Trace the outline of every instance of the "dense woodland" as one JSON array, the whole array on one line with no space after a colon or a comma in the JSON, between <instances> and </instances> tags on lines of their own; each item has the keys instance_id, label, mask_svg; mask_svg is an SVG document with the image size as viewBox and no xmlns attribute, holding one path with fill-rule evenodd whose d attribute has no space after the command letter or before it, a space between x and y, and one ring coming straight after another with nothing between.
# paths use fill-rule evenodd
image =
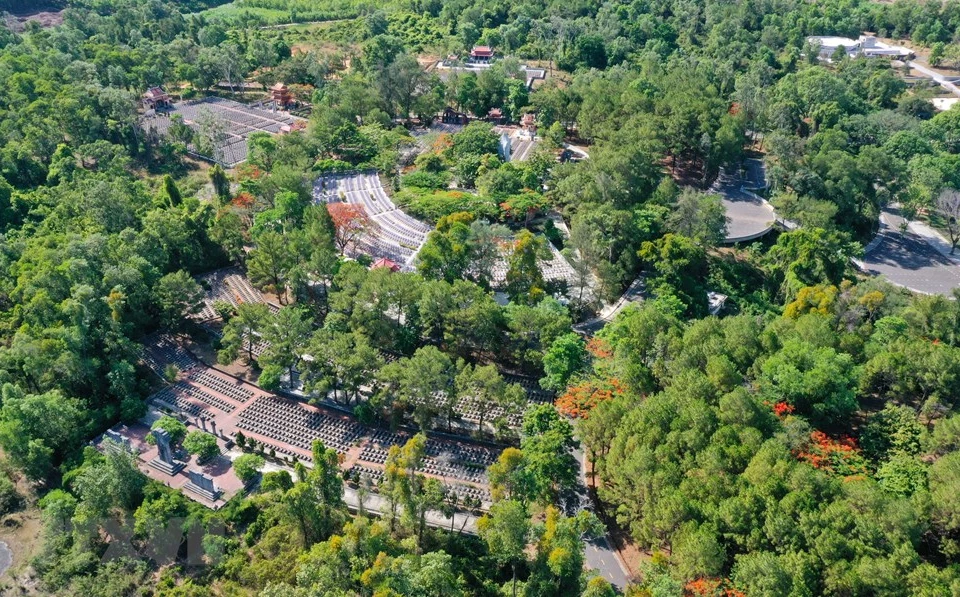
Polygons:
<instances>
[{"instance_id":1,"label":"dense woodland","mask_svg":"<svg viewBox=\"0 0 960 597\"><path fill-rule=\"evenodd\" d=\"M888 62L853 59L818 64L806 35L878 33L952 55L960 32L960 2L748 1L533 2L242 0L227 4L210 1L65 0L62 25L0 28L0 515L40 509L44 524L37 553L0 591L12 594L113 595L612 595L612 586L583 569L583 541L616 524L647 554L631 595L959 595L960 589L960 308L953 298L919 296L856 273L850 262L875 232L880 207L897 200L908 213L946 214L937 199L960 185L960 110L935 113L928 86L908 86ZM381 490L394 509L376 519L346 511L336 453L316 444L313 469L264 473L257 491L215 513L144 477L124 452L101 454L85 443L116 422L139 419L156 378L139 365L141 339L158 330L213 345L221 361L248 364L264 389L282 388L287 371L301 369L309 390L351 409L366 424L421 431L404 447L391 452ZM495 502L475 537L425 526L425 511L446 508L438 483L416 474L427 434L453 428L455 397L520 414L523 393L501 371L537 377L558 403L529 409L519 430L491 420L491 438L508 446L489 472ZM160 84L182 98L230 94L242 80L266 86L281 80L313 107L307 130L279 137L253 136L248 163L230 171L189 159L186 149L214 142L216 126L174 127L166 139L146 135L137 125L139 95ZM320 173L375 167L405 210L435 225L411 272L392 274L343 257L363 218L310 204L312 182ZM702 191L722 168L736 168L746 154L766 160L772 204L800 227L743 247L718 249L725 225L718 198ZM422 151L408 128L448 106L480 117L499 107L510 122L534 112L544 142L528 162L500 162L489 123L476 122L457 134L428 136ZM216 341L189 321L203 293L192 276L234 263L283 307L220 305L224 338ZM184 530L201 540L204 566L187 560L185 544L169 558L100 560L108 548L110 517L130 523L134 546L158 545ZM508 57L486 72L441 78L418 64L417 56L462 53L480 42ZM538 269L548 238L597 292L562 302ZM591 339L571 329L622 292L640 274L648 295ZM586 451L602 517L557 507L578 474L574 445ZM493 299L492 269L507 238L506 306ZM559 165L554 155L566 140L589 147L590 159ZM547 67L548 80L528 91L519 72L520 61ZM707 316L707 290L729 295L723 317ZM552 209L570 225L569 238L539 216ZM253 339L267 338L271 349L255 358ZM36 3L13 1L0 6L18 13ZM256 475L257 457L234 465Z\"/></svg>"}]
</instances>

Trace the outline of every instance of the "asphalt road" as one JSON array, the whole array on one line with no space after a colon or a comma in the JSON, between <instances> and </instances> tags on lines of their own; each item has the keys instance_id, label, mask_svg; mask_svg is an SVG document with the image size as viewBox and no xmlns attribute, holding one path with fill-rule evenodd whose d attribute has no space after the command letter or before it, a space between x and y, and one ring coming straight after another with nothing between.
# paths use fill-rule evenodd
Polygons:
<instances>
[{"instance_id":1,"label":"asphalt road","mask_svg":"<svg viewBox=\"0 0 960 597\"><path fill-rule=\"evenodd\" d=\"M930 78L945 89L958 96L960 96L960 88L952 82L947 81L944 75L932 70L929 68L914 61L908 63L910 67Z\"/></svg>"},{"instance_id":2,"label":"asphalt road","mask_svg":"<svg viewBox=\"0 0 960 597\"><path fill-rule=\"evenodd\" d=\"M621 592L625 590L630 581L627 572L621 563L618 555L611 545L607 536L604 536L585 543L585 559L588 567L595 570ZM590 503L587 492L587 484L585 454L580 450L575 450L574 454L580 464L581 493L583 497L580 507L581 509L590 508Z\"/></svg>"},{"instance_id":3,"label":"asphalt road","mask_svg":"<svg viewBox=\"0 0 960 597\"><path fill-rule=\"evenodd\" d=\"M884 276L893 283L921 293L950 295L953 289L960 287L960 265L942 254L921 237L909 231L901 231L901 225L905 222L894 209L887 209L882 213L879 234L871 244L862 261L862 268L869 273Z\"/></svg>"},{"instance_id":4,"label":"asphalt road","mask_svg":"<svg viewBox=\"0 0 960 597\"><path fill-rule=\"evenodd\" d=\"M764 186L762 164L757 160L748 160L744 162L746 175L742 178L740 173L721 173L711 188L711 191L720 195L726 212L727 228L726 242L737 242L750 240L762 236L774 226L776 217L773 209L768 202L744 190L744 186L758 188Z\"/></svg>"}]
</instances>

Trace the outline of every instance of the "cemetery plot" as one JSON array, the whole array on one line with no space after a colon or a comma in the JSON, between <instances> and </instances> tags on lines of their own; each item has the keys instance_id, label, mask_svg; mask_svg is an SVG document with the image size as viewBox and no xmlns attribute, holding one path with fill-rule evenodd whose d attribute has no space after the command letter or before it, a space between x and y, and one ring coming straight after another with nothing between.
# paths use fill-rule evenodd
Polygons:
<instances>
[{"instance_id":1,"label":"cemetery plot","mask_svg":"<svg viewBox=\"0 0 960 597\"><path fill-rule=\"evenodd\" d=\"M262 450L289 461L297 460L309 463L313 443L316 439L344 456L345 466L359 466L371 476L381 475L390 447L404 444L413 434L405 432L396 433L368 428L347 415L273 395L201 363L169 337L157 336L143 350L159 373L173 361L184 367L178 380L152 395L148 400L156 409L175 413L223 439L233 437L238 431L259 444ZM426 456L419 472L439 478L462 504L465 499L489 503L489 494L486 488L486 468L499 457L500 449L464 441L430 438L427 443ZM539 389L536 380L507 375L508 381L518 383L527 390L529 403L552 400L552 394ZM202 496L209 487L205 482L186 489ZM494 407L486 413L487 420L498 415ZM519 419L511 418L510 424L519 424ZM471 412L464 412L463 417L470 418Z\"/></svg>"},{"instance_id":2,"label":"cemetery plot","mask_svg":"<svg viewBox=\"0 0 960 597\"><path fill-rule=\"evenodd\" d=\"M190 371L199 365L197 360L170 337L163 335L158 335L147 340L141 349L141 357L144 363L160 377L164 377L164 369L172 363L180 372Z\"/></svg>"},{"instance_id":3,"label":"cemetery plot","mask_svg":"<svg viewBox=\"0 0 960 597\"><path fill-rule=\"evenodd\" d=\"M194 318L199 321L210 321L219 317L214 306L217 302L228 303L234 307L247 303L266 303L275 312L279 307L268 302L260 291L253 287L248 279L239 268L226 268L195 277L197 281L205 291L204 304L202 309Z\"/></svg>"},{"instance_id":4,"label":"cemetery plot","mask_svg":"<svg viewBox=\"0 0 960 597\"><path fill-rule=\"evenodd\" d=\"M196 417L207 415L211 409L226 413L232 413L236 406L202 389L195 387L183 380L159 391L150 398L155 405Z\"/></svg>"},{"instance_id":5,"label":"cemetery plot","mask_svg":"<svg viewBox=\"0 0 960 597\"><path fill-rule=\"evenodd\" d=\"M181 115L184 123L192 128L196 134L202 134L200 124L205 118L214 120L219 131L213 142L214 147L213 154L200 156L220 163L226 167L232 167L246 160L248 151L247 139L253 132L264 132L276 134L289 130L301 119L283 112L275 112L268 109L249 106L235 101L214 97L206 98L175 104L170 109L153 112L141 119L141 127L150 134L167 136L173 122L172 115Z\"/></svg>"},{"instance_id":6,"label":"cemetery plot","mask_svg":"<svg viewBox=\"0 0 960 597\"><path fill-rule=\"evenodd\" d=\"M552 243L546 242L552 254L551 260L539 259L538 265L545 281L549 283L566 283L568 290L567 295L574 296L579 293L579 287L581 283L580 277L566 259ZM495 288L505 287L508 268L505 252L503 258L495 263L492 270L492 283ZM589 300L592 295L591 284L593 280L587 280L584 285L583 294L584 300ZM504 252L509 251L509 246L504 246Z\"/></svg>"},{"instance_id":7,"label":"cemetery plot","mask_svg":"<svg viewBox=\"0 0 960 597\"><path fill-rule=\"evenodd\" d=\"M533 379L510 375L504 375L505 380L509 383L519 383L526 393L526 402L509 408L488 402L478 403L470 397L459 397L453 407L456 416L462 421L472 424L464 427L475 430L482 420L485 428L489 428L497 419L503 419L508 427L516 429L522 425L523 415L530 406L553 402L555 395L551 392L539 388L538 382ZM439 397L435 395L436 403L444 402ZM421 404L423 400L413 400L417 405ZM456 418L453 423L456 428L457 424Z\"/></svg>"},{"instance_id":8,"label":"cemetery plot","mask_svg":"<svg viewBox=\"0 0 960 597\"><path fill-rule=\"evenodd\" d=\"M443 483L447 493L447 501L462 504L468 499L487 504L493 502L490 492L484 488L461 483ZM383 469L360 465L356 465L348 471L348 475L355 481L361 484L368 482L372 488L378 487L383 482L384 474ZM455 496L455 500L451 499Z\"/></svg>"},{"instance_id":9,"label":"cemetery plot","mask_svg":"<svg viewBox=\"0 0 960 597\"><path fill-rule=\"evenodd\" d=\"M369 219L368 229L347 250L353 254L367 254L375 258L385 258L410 268L415 255L423 244L431 228L406 214L394 204L383 188L377 173L345 173L322 176L315 182L313 192L314 200L319 203L333 203L342 202L361 206Z\"/></svg>"},{"instance_id":10,"label":"cemetery plot","mask_svg":"<svg viewBox=\"0 0 960 597\"><path fill-rule=\"evenodd\" d=\"M188 379L197 385L212 389L240 403L244 403L255 395L253 391L245 387L242 382L214 373L212 369L198 368L190 372Z\"/></svg>"},{"instance_id":11,"label":"cemetery plot","mask_svg":"<svg viewBox=\"0 0 960 597\"><path fill-rule=\"evenodd\" d=\"M363 431L363 426L344 418L325 415L291 400L271 396L258 399L240 413L237 424L239 429L257 434L307 451L311 450L314 440L320 439L326 447L334 449L341 453L347 452Z\"/></svg>"},{"instance_id":12,"label":"cemetery plot","mask_svg":"<svg viewBox=\"0 0 960 597\"><path fill-rule=\"evenodd\" d=\"M445 440L429 439L427 443L426 454L423 465L419 470L424 473L443 478L480 484L486 484L486 468L495 461L499 454L497 450L481 446ZM358 460L382 466L386 461L389 449L394 445L402 445L411 438L407 433L394 433L382 430L375 430L362 450Z\"/></svg>"}]
</instances>

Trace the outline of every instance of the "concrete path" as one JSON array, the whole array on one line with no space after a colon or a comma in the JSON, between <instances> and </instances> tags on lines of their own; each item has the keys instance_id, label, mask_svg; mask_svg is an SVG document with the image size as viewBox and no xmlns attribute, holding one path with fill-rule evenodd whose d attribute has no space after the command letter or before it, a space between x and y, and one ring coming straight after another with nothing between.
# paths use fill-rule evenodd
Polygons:
<instances>
[{"instance_id":1,"label":"concrete path","mask_svg":"<svg viewBox=\"0 0 960 597\"><path fill-rule=\"evenodd\" d=\"M639 302L644 299L646 289L644 276L641 276L635 279L620 298L614 303L605 305L601 310L596 317L577 324L573 326L576 331L591 336L595 334L614 318L619 312L629 304Z\"/></svg>"},{"instance_id":2,"label":"concrete path","mask_svg":"<svg viewBox=\"0 0 960 597\"><path fill-rule=\"evenodd\" d=\"M478 517L470 513L456 512L452 519L439 512L430 511L426 518L428 526L456 532L460 531L467 534L476 535ZM389 503L383 496L372 492L364 496L363 505L365 511L383 517L389 510ZM344 489L344 501L351 511L358 512L360 504L360 497L357 490L345 484ZM399 505L397 512L399 517L400 511Z\"/></svg>"},{"instance_id":3,"label":"concrete path","mask_svg":"<svg viewBox=\"0 0 960 597\"><path fill-rule=\"evenodd\" d=\"M911 68L923 74L931 79L942 87L955 95L960 96L960 87L946 79L953 77L948 77L914 61L907 63Z\"/></svg>"}]
</instances>

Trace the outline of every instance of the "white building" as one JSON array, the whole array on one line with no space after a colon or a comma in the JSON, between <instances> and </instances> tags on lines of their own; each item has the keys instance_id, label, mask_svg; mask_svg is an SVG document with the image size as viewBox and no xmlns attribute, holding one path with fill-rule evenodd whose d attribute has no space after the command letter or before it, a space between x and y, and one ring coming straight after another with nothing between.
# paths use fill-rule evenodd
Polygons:
<instances>
[{"instance_id":1,"label":"white building","mask_svg":"<svg viewBox=\"0 0 960 597\"><path fill-rule=\"evenodd\" d=\"M819 47L819 58L826 60L830 60L836 51L842 46L846 53L850 57L864 56L869 57L909 58L913 56L913 51L908 48L887 44L878 40L875 36L862 35L857 39L835 36L812 36L807 38L807 42Z\"/></svg>"}]
</instances>

